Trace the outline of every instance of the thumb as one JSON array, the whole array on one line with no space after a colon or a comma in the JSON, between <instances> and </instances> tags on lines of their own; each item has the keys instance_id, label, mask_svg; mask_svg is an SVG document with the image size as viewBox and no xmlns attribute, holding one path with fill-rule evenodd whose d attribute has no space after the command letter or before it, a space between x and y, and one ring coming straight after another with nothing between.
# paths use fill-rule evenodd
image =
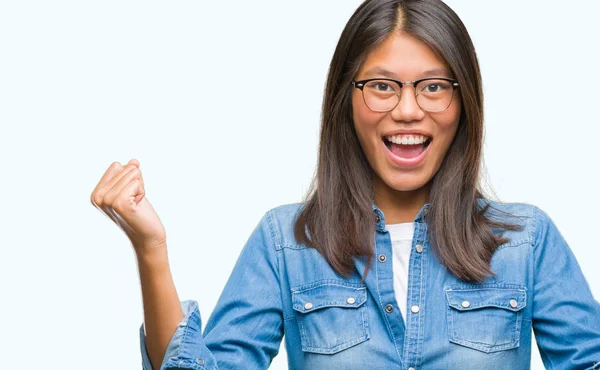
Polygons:
<instances>
[{"instance_id":1,"label":"thumb","mask_svg":"<svg viewBox=\"0 0 600 370\"><path fill-rule=\"evenodd\" d=\"M126 165L132 164L138 168L140 168L140 164L138 160L134 158L133 158L129 160Z\"/></svg>"}]
</instances>

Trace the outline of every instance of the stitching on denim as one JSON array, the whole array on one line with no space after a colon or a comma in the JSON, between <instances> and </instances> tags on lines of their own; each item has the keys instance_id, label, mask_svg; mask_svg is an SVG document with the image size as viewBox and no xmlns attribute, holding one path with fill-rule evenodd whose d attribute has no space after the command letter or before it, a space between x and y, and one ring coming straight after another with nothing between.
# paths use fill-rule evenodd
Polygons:
<instances>
[{"instance_id":1,"label":"stitching on denim","mask_svg":"<svg viewBox=\"0 0 600 370\"><path fill-rule=\"evenodd\" d=\"M490 290L494 290L498 288L509 290L517 290L525 292L528 290L525 285L516 284L508 283L487 283L485 284L480 284L475 287L471 285L463 284L455 284L447 287L446 291L453 291L457 290L464 291L471 291Z\"/></svg>"},{"instance_id":2,"label":"stitching on denim","mask_svg":"<svg viewBox=\"0 0 600 370\"><path fill-rule=\"evenodd\" d=\"M306 346L308 347L303 346L303 351L316 352L314 353L330 354L335 353L350 347L353 345L366 341L368 338L364 335L353 339L339 344L333 347L329 348L316 347L310 346Z\"/></svg>"},{"instance_id":3,"label":"stitching on denim","mask_svg":"<svg viewBox=\"0 0 600 370\"><path fill-rule=\"evenodd\" d=\"M463 289L454 289L463 285L454 285L453 287L446 289L446 297L448 301L447 316L449 328L450 341L459 344L486 352L491 352L506 349L517 348L520 344L520 336L522 320L522 310L526 305L526 287L518 284L509 284L504 283L500 284L484 284L480 286L484 289L479 288ZM455 319L463 312L468 312L473 310L459 310L453 305L449 296L451 292L470 291L493 290L497 288L516 291L518 295L519 300L522 301L523 305L514 309L507 308L516 315L514 319L515 321L515 328L513 331L512 339L506 343L496 345L463 339L457 333L455 325ZM475 308L490 307L497 307L501 309L507 309L506 305L497 305L498 301L486 301L484 305L478 306Z\"/></svg>"},{"instance_id":4,"label":"stitching on denim","mask_svg":"<svg viewBox=\"0 0 600 370\"><path fill-rule=\"evenodd\" d=\"M402 354L399 353L397 346L397 342L395 336L391 327L386 313L383 313L383 317L394 342L394 348L399 358L402 360ZM381 300L381 296L379 284L379 264L375 263L376 286L377 290L378 299L380 306L385 309ZM377 242L377 238L375 236L374 243L374 248L375 256L377 256L378 252ZM388 232L387 237L390 238Z\"/></svg>"},{"instance_id":5,"label":"stitching on denim","mask_svg":"<svg viewBox=\"0 0 600 370\"><path fill-rule=\"evenodd\" d=\"M179 346L177 346L177 356L171 358L174 359L180 357L182 354L182 348L186 343L186 339L190 330L188 325L186 324L183 328L183 332ZM192 307L193 311L189 318L187 321L188 323L192 317L195 316L195 308Z\"/></svg>"},{"instance_id":6,"label":"stitching on denim","mask_svg":"<svg viewBox=\"0 0 600 370\"><path fill-rule=\"evenodd\" d=\"M363 323L363 327L364 335L368 338L370 337L369 332L369 326L368 321L365 314L367 305L365 304L361 310L361 312Z\"/></svg>"},{"instance_id":7,"label":"stitching on denim","mask_svg":"<svg viewBox=\"0 0 600 370\"><path fill-rule=\"evenodd\" d=\"M279 259L279 254L277 254L281 251L277 249L277 244L272 236L274 232L278 237L277 230L274 224L273 217L273 212L269 211L268 214L268 222L270 230L271 235L271 241L275 247L275 260L276 276L280 293L279 295L280 299L281 315L284 316L285 314L285 307L284 303L283 290L281 287L281 278L282 274L281 271L281 267Z\"/></svg>"},{"instance_id":8,"label":"stitching on denim","mask_svg":"<svg viewBox=\"0 0 600 370\"><path fill-rule=\"evenodd\" d=\"M466 312L478 310L482 308L498 308L513 312L519 312L525 307L525 303L523 306L518 306L515 308L507 307L505 303L493 302L486 302L485 304L477 305L472 305L467 308L463 308L459 305L450 303L448 305L453 308L460 312Z\"/></svg>"},{"instance_id":9,"label":"stitching on denim","mask_svg":"<svg viewBox=\"0 0 600 370\"><path fill-rule=\"evenodd\" d=\"M535 247L536 243L537 245L537 240L539 235L540 221L540 210L539 208L535 206L531 206L531 212L530 221L528 225L527 225L529 229L529 235Z\"/></svg>"},{"instance_id":10,"label":"stitching on denim","mask_svg":"<svg viewBox=\"0 0 600 370\"><path fill-rule=\"evenodd\" d=\"M513 338L509 339L507 339L507 342L502 343L493 345L488 343L476 341L475 340L463 339L457 336L456 340L464 341L462 342L480 345L489 348L494 348L513 345L515 344L516 340L513 334ZM517 320L516 318L515 321Z\"/></svg>"},{"instance_id":11,"label":"stitching on denim","mask_svg":"<svg viewBox=\"0 0 600 370\"><path fill-rule=\"evenodd\" d=\"M448 329L449 340L453 340L457 335L456 334L454 323L454 319L453 314L451 308L447 305L446 316L448 321L448 325L447 329Z\"/></svg>"},{"instance_id":12,"label":"stitching on denim","mask_svg":"<svg viewBox=\"0 0 600 370\"><path fill-rule=\"evenodd\" d=\"M408 307L414 304L412 297L413 290L412 287L412 282L410 281L410 277L415 275L410 273L417 268L415 264L418 257L414 250L414 245L421 235L418 231L414 236L413 241L411 244L411 248L409 260L409 280L407 286L407 292L412 294L407 294L406 311L406 320L404 342L403 350L404 348L403 359L406 362L410 362L409 354L410 340L411 331L408 329L411 328L410 321L414 321L412 316ZM426 252L424 247L424 249L422 253ZM417 328L419 324L417 321ZM422 270L419 271L422 273ZM418 339L418 333L417 336Z\"/></svg>"},{"instance_id":13,"label":"stitching on denim","mask_svg":"<svg viewBox=\"0 0 600 370\"><path fill-rule=\"evenodd\" d=\"M495 307L515 312L521 311L527 304L526 288L506 288L500 286L496 287L506 291L506 290L517 291L515 295L510 296L518 299L518 304L515 308L508 306L506 301L491 300L485 300L485 302L478 304L474 304L468 309L463 309L457 302L455 303L451 302L450 293L453 292L469 292L485 290L495 291L494 287L486 287L482 289L472 288L474 289L457 289L450 287L445 290L448 305L456 309L461 312L474 310L476 309L488 307Z\"/></svg>"},{"instance_id":14,"label":"stitching on denim","mask_svg":"<svg viewBox=\"0 0 600 370\"><path fill-rule=\"evenodd\" d=\"M352 309L356 309L361 307L367 300L360 301L359 304L349 304L344 301L335 301L329 300L331 301L318 302L320 303L314 305L311 309L308 310L303 308L300 301L293 303L293 309L302 313L317 311L318 309L330 307L348 308Z\"/></svg>"},{"instance_id":15,"label":"stitching on denim","mask_svg":"<svg viewBox=\"0 0 600 370\"><path fill-rule=\"evenodd\" d=\"M353 304L347 303L347 295L340 299L327 299L327 298L319 300L313 297L308 297L313 304L314 302L314 307L309 310L303 309L302 303L307 301L297 297L301 292L292 292L292 308L297 311L304 312L314 311L320 308L334 306L348 308L359 308L365 303L367 299L366 288L356 289L355 292L360 290L356 296L356 300ZM302 292L310 290L310 289L302 291Z\"/></svg>"},{"instance_id":16,"label":"stitching on denim","mask_svg":"<svg viewBox=\"0 0 600 370\"><path fill-rule=\"evenodd\" d=\"M285 248L299 250L306 249L310 249L307 247L308 246L295 244L284 242L279 246L281 249Z\"/></svg>"},{"instance_id":17,"label":"stitching on denim","mask_svg":"<svg viewBox=\"0 0 600 370\"><path fill-rule=\"evenodd\" d=\"M306 335L305 331L305 327L303 321L303 317L299 316L295 316L297 317L297 322L299 326L301 334L302 347L303 346L304 348L304 343L310 344L310 341Z\"/></svg>"},{"instance_id":18,"label":"stitching on denim","mask_svg":"<svg viewBox=\"0 0 600 370\"><path fill-rule=\"evenodd\" d=\"M308 334L307 336L306 328L304 322L305 317L302 315L298 315L299 326L301 334L302 350L305 351L328 354L340 351L349 347L367 340L369 337L366 327L368 327L367 321L365 318L366 305L359 308L363 325L361 335L338 344L332 347L327 347L323 346L319 347L312 343Z\"/></svg>"},{"instance_id":19,"label":"stitching on denim","mask_svg":"<svg viewBox=\"0 0 600 370\"><path fill-rule=\"evenodd\" d=\"M515 248L525 244L532 244L533 240L524 239L521 239L517 240L510 240L512 241L499 246L494 250L497 251L506 248Z\"/></svg>"},{"instance_id":20,"label":"stitching on denim","mask_svg":"<svg viewBox=\"0 0 600 370\"><path fill-rule=\"evenodd\" d=\"M488 352L496 350L500 350L514 348L518 347L520 344L520 336L521 312L515 312L516 317L514 318L515 322L515 329L513 332L512 338L507 342L499 344L491 345L491 344L463 338L459 336L454 325L455 319L460 313L457 312L448 307L447 314L448 321L452 328L452 334L450 337L450 341L465 345L466 346L483 350L490 350ZM508 319L512 321L512 318Z\"/></svg>"},{"instance_id":21,"label":"stitching on denim","mask_svg":"<svg viewBox=\"0 0 600 370\"><path fill-rule=\"evenodd\" d=\"M500 350L519 347L517 341L513 340L509 342L503 343L501 344L491 345L488 343L479 342L460 338L460 337L456 335L450 340L470 347L481 349L489 349L490 351L495 350Z\"/></svg>"},{"instance_id":22,"label":"stitching on denim","mask_svg":"<svg viewBox=\"0 0 600 370\"><path fill-rule=\"evenodd\" d=\"M357 287L349 286L341 284L329 283L325 283L323 284L316 285L309 287L300 289L298 288L294 288L291 290L295 293L301 293L323 287L333 287L335 286L340 287L347 288L347 290L359 291L360 290L366 290L366 287Z\"/></svg>"},{"instance_id":23,"label":"stitching on denim","mask_svg":"<svg viewBox=\"0 0 600 370\"><path fill-rule=\"evenodd\" d=\"M274 224L273 215L273 211L269 210L266 215L268 228L270 233L271 239L276 248L276 250L280 249L281 241L281 239L278 233L278 231Z\"/></svg>"},{"instance_id":24,"label":"stitching on denim","mask_svg":"<svg viewBox=\"0 0 600 370\"><path fill-rule=\"evenodd\" d=\"M420 294L419 298L420 302L424 302L427 291L427 285L425 284L427 263L424 262L429 252L429 248L424 248L421 254L420 260L421 262L421 287ZM422 346L421 343L421 333L424 339L424 326L423 322L425 321L424 315L426 314L424 309L420 311L419 318L419 322L417 336L417 346L415 360L415 364L418 368L420 364L420 350ZM424 245L426 245L426 241L423 241Z\"/></svg>"},{"instance_id":25,"label":"stitching on denim","mask_svg":"<svg viewBox=\"0 0 600 370\"><path fill-rule=\"evenodd\" d=\"M517 313L517 318L515 324L515 328L513 340L516 346L520 346L520 335L522 324L522 312L520 311L518 312Z\"/></svg>"},{"instance_id":26,"label":"stitching on denim","mask_svg":"<svg viewBox=\"0 0 600 370\"><path fill-rule=\"evenodd\" d=\"M358 290L366 290L366 286L362 283L358 282L348 282L343 280L337 279L322 279L290 288L290 289L293 292L299 293L322 286L340 286L346 288Z\"/></svg>"},{"instance_id":27,"label":"stitching on denim","mask_svg":"<svg viewBox=\"0 0 600 370\"><path fill-rule=\"evenodd\" d=\"M511 348L516 347L516 340L512 339L508 342L497 344L492 345L488 343L458 338L455 340L460 341L469 344L475 345L478 347L489 349Z\"/></svg>"},{"instance_id":28,"label":"stitching on denim","mask_svg":"<svg viewBox=\"0 0 600 370\"><path fill-rule=\"evenodd\" d=\"M511 344L506 344L490 346L488 345L484 345L459 339L451 339L450 341L454 343L462 345L466 347L478 350L487 353L495 352L515 348L519 345Z\"/></svg>"}]
</instances>

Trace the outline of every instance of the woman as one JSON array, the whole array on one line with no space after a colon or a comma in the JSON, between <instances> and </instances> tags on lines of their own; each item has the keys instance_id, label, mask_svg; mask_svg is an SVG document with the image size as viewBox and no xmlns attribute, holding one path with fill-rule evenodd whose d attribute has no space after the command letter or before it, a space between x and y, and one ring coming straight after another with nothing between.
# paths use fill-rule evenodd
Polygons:
<instances>
[{"instance_id":1,"label":"woman","mask_svg":"<svg viewBox=\"0 0 600 370\"><path fill-rule=\"evenodd\" d=\"M266 369L277 352L284 333L290 369L505 369L529 369L532 328L546 366L555 369L600 369L600 305L593 297L573 254L550 218L537 207L525 204L506 204L488 200L478 185L482 145L483 103L479 66L470 37L457 15L439 0L368 0L359 7L344 29L331 62L324 99L317 174L305 202L281 206L267 212L248 239L203 334L196 301L179 302L167 262L165 230L145 196L139 163L134 159L124 167L116 162L109 168L92 194L92 202L114 219L130 238L138 257L145 318L140 333L144 369Z\"/></svg>"}]
</instances>

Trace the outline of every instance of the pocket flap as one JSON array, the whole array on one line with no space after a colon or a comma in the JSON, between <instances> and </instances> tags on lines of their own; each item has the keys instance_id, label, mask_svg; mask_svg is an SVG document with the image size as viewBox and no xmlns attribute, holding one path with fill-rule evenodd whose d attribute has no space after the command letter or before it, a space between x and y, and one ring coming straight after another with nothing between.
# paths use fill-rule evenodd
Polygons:
<instances>
[{"instance_id":1,"label":"pocket flap","mask_svg":"<svg viewBox=\"0 0 600 370\"><path fill-rule=\"evenodd\" d=\"M354 308L359 307L364 304L367 298L365 286L356 286L347 284L333 283L322 283L317 285L313 285L306 287L292 288L292 295L293 309L302 313L311 312L324 307L341 307Z\"/></svg>"},{"instance_id":2,"label":"pocket flap","mask_svg":"<svg viewBox=\"0 0 600 370\"><path fill-rule=\"evenodd\" d=\"M516 312L526 306L526 292L525 288L502 288L497 287L493 288L479 288L475 289L471 288L465 289L446 289L446 295L448 304L455 309L461 311L466 311L486 307L497 307Z\"/></svg>"}]
</instances>

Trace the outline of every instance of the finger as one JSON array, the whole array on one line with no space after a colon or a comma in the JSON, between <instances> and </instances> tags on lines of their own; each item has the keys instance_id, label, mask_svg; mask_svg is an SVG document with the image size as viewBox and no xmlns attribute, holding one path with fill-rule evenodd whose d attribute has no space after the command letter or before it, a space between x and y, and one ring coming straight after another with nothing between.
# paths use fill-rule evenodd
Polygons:
<instances>
[{"instance_id":1,"label":"finger","mask_svg":"<svg viewBox=\"0 0 600 370\"><path fill-rule=\"evenodd\" d=\"M133 158L129 160L128 164L132 164L138 168L140 168L140 164L138 160L134 158Z\"/></svg>"},{"instance_id":2,"label":"finger","mask_svg":"<svg viewBox=\"0 0 600 370\"><path fill-rule=\"evenodd\" d=\"M114 203L119 200L117 199L122 190L128 186L133 180L137 179L141 179L141 171L135 167L130 170L123 176L119 180L105 195L102 202L105 206L114 206Z\"/></svg>"},{"instance_id":3,"label":"finger","mask_svg":"<svg viewBox=\"0 0 600 370\"><path fill-rule=\"evenodd\" d=\"M103 201L107 192L109 192L116 183L128 173L133 170L138 170L135 166L131 165L126 165L123 169L112 177L104 186L97 189L93 197L94 201L99 207L103 207Z\"/></svg>"},{"instance_id":4,"label":"finger","mask_svg":"<svg viewBox=\"0 0 600 370\"><path fill-rule=\"evenodd\" d=\"M136 207L140 200L144 197L144 193L140 178L135 178L124 187L118 195L113 207L116 212L121 215L126 215L130 213Z\"/></svg>"},{"instance_id":5,"label":"finger","mask_svg":"<svg viewBox=\"0 0 600 370\"><path fill-rule=\"evenodd\" d=\"M104 174L98 183L95 189L96 190L102 187L107 183L108 183L113 176L123 169L123 166L118 161L114 161L105 172Z\"/></svg>"},{"instance_id":6,"label":"finger","mask_svg":"<svg viewBox=\"0 0 600 370\"><path fill-rule=\"evenodd\" d=\"M115 161L110 165L101 178L92 192L90 199L92 204L97 207L98 207L96 194L98 190L104 186L112 177L120 171L123 167L119 162Z\"/></svg>"}]
</instances>

